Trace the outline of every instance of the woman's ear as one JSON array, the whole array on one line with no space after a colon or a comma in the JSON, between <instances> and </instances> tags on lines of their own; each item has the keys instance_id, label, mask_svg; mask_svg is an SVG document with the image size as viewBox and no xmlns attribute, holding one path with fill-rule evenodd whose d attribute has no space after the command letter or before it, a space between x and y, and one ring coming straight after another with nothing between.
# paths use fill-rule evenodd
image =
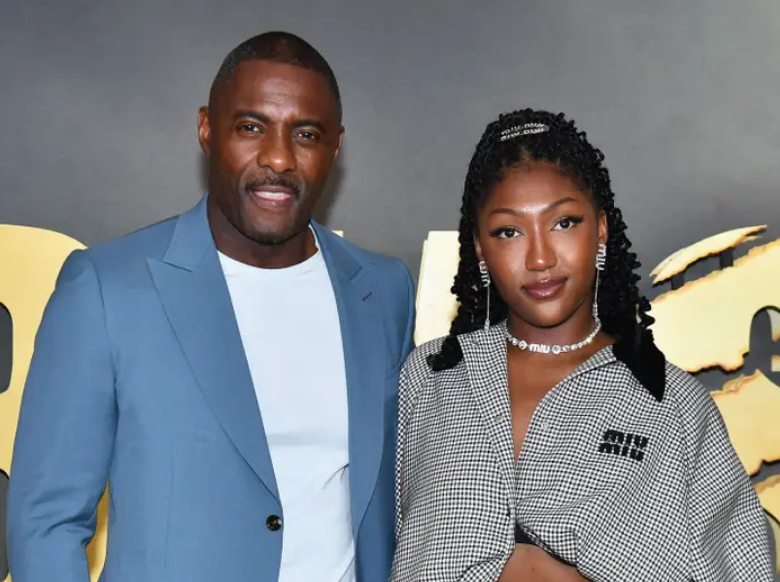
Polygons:
<instances>
[{"instance_id":1,"label":"woman's ear","mask_svg":"<svg viewBox=\"0 0 780 582\"><path fill-rule=\"evenodd\" d=\"M597 232L598 242L602 244L606 244L608 239L608 226L606 213L602 210L600 210L597 219Z\"/></svg>"},{"instance_id":2,"label":"woman's ear","mask_svg":"<svg viewBox=\"0 0 780 582\"><path fill-rule=\"evenodd\" d=\"M484 260L484 256L483 256L478 234L475 232L473 236L474 243L477 257L479 261L483 261Z\"/></svg>"}]
</instances>

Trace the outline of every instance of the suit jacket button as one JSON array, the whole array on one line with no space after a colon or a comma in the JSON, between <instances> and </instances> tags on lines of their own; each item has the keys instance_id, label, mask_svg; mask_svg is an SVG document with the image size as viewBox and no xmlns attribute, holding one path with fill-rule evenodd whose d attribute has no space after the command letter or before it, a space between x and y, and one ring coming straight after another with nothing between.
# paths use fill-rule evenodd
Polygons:
<instances>
[{"instance_id":1,"label":"suit jacket button","mask_svg":"<svg viewBox=\"0 0 780 582\"><path fill-rule=\"evenodd\" d=\"M280 517L275 515L270 515L266 521L266 525L269 530L274 531L278 531L282 526L282 521Z\"/></svg>"}]
</instances>

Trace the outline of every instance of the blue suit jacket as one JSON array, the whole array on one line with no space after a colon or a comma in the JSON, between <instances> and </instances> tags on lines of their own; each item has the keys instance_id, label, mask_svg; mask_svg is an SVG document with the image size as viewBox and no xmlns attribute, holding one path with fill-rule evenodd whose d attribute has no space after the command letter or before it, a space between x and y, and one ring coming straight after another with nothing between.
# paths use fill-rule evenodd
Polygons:
<instances>
[{"instance_id":1,"label":"blue suit jacket","mask_svg":"<svg viewBox=\"0 0 780 582\"><path fill-rule=\"evenodd\" d=\"M114 241L71 255L64 265L42 321L23 398L9 493L9 561L14 582L88 582L85 548L95 529L96 508L108 479L110 497L107 557L102 580L109 582L277 582L284 530L272 531L265 525L269 514L284 517L258 406L231 302L207 220L205 197L192 211ZM394 546L394 457L396 434L398 371L411 347L414 315L412 278L401 262L364 251L314 223L335 292L344 344L348 397L351 504L358 582L387 582ZM301 329L300 351L311 350Z\"/></svg>"}]
</instances>

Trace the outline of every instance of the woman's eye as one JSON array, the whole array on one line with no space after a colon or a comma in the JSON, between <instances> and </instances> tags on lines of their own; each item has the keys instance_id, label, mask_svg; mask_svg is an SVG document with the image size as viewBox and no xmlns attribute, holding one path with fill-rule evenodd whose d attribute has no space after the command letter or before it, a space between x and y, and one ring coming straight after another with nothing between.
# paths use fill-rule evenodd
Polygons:
<instances>
[{"instance_id":1,"label":"woman's eye","mask_svg":"<svg viewBox=\"0 0 780 582\"><path fill-rule=\"evenodd\" d=\"M496 238L501 238L505 239L514 238L521 234L517 229L510 227L506 227L495 230L490 235Z\"/></svg>"},{"instance_id":2,"label":"woman's eye","mask_svg":"<svg viewBox=\"0 0 780 582\"><path fill-rule=\"evenodd\" d=\"M568 230L581 223L584 220L580 217L563 217L555 224L555 229L562 230Z\"/></svg>"}]
</instances>

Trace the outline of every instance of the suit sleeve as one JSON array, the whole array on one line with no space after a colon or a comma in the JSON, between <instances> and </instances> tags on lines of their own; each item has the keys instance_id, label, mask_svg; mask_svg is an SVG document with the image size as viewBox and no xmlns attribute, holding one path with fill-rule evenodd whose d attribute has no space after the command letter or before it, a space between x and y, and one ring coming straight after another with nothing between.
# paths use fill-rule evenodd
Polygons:
<instances>
[{"instance_id":1,"label":"suit sleeve","mask_svg":"<svg viewBox=\"0 0 780 582\"><path fill-rule=\"evenodd\" d=\"M98 503L105 487L110 466L117 421L113 368L101 290L96 271L86 252L77 251L66 260L45 311L36 337L34 354L24 390L11 470L7 522L9 565L14 582L89 582L89 573L85 549L95 532Z\"/></svg>"},{"instance_id":2,"label":"suit sleeve","mask_svg":"<svg viewBox=\"0 0 780 582\"><path fill-rule=\"evenodd\" d=\"M410 272L400 260L399 264L404 276L406 295L407 316L406 329L401 352L401 357L399 362L399 366L403 364L414 346L414 334L416 314L415 301L415 293L414 284Z\"/></svg>"},{"instance_id":3,"label":"suit sleeve","mask_svg":"<svg viewBox=\"0 0 780 582\"><path fill-rule=\"evenodd\" d=\"M696 412L696 421L689 423L684 421L687 450L692 452L688 461L688 478L689 552L691 563L691 579L697 582L734 582L751 581L772 582L773 576L770 555L770 547L765 516L752 484L730 441L724 421L714 401L704 388L692 379L697 393L688 405Z\"/></svg>"},{"instance_id":4,"label":"suit sleeve","mask_svg":"<svg viewBox=\"0 0 780 582\"><path fill-rule=\"evenodd\" d=\"M404 365L414 347L414 331L416 314L414 285L409 271L402 261L397 260L398 267L403 274L403 282L404 298L407 316L403 341L400 352L400 360L398 365L400 369L399 380L399 402L396 450L395 502L396 508L395 523L396 537L400 531L401 521L401 488L402 484L401 473L403 465L403 456L405 429L411 406L411 401L410 391L414 390L410 385L408 368Z\"/></svg>"}]
</instances>

